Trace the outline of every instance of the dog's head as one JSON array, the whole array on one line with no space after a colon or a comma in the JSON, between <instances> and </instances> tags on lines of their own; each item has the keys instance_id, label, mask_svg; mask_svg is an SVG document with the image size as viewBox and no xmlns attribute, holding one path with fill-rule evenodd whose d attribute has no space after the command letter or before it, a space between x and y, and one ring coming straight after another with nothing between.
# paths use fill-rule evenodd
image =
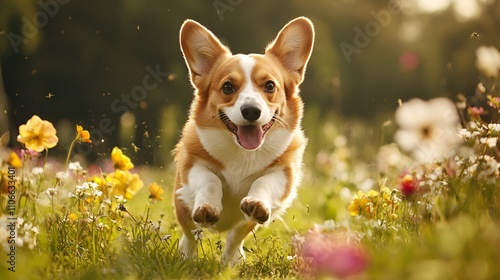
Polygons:
<instances>
[{"instance_id":1,"label":"dog's head","mask_svg":"<svg viewBox=\"0 0 500 280\"><path fill-rule=\"evenodd\" d=\"M303 105L298 93L298 87L303 80L305 69L313 48L314 32L312 23L307 18L301 17L288 23L279 33L274 41L270 43L263 54L238 54L234 55L207 29L195 21L189 20L185 21L181 28L180 35L180 43L183 54L189 69L191 81L195 89L195 99L191 108L191 117L199 128L215 128L222 129L231 135L238 145L248 150L255 150L263 145L267 133L273 130L282 129L293 130L299 127L302 116Z\"/></svg>"}]
</instances>

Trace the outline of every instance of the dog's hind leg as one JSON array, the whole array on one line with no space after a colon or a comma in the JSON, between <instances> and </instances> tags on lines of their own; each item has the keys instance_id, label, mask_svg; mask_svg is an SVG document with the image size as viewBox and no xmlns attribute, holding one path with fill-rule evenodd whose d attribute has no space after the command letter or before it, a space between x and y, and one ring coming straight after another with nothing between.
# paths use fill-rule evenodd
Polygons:
<instances>
[{"instance_id":1,"label":"dog's hind leg","mask_svg":"<svg viewBox=\"0 0 500 280\"><path fill-rule=\"evenodd\" d=\"M225 249L223 253L222 258L223 263L233 265L241 261L245 261L245 254L243 250L243 241L246 236L255 228L257 224L251 221L246 221L241 224L235 227L229 231L226 238L226 242Z\"/></svg>"}]
</instances>

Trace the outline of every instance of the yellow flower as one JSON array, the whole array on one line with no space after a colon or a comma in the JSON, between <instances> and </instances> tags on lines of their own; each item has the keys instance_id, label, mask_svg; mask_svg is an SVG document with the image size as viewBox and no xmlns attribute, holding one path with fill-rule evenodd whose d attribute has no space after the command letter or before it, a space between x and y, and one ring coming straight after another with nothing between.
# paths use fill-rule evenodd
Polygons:
<instances>
[{"instance_id":1,"label":"yellow flower","mask_svg":"<svg viewBox=\"0 0 500 280\"><path fill-rule=\"evenodd\" d=\"M57 132L52 123L46 120L42 120L36 114L30 119L28 120L26 124L21 125L19 128L19 134L17 137L17 141L25 145L26 148L37 152L41 152L45 149L53 148L58 142L58 138L55 133Z\"/></svg>"},{"instance_id":2,"label":"yellow flower","mask_svg":"<svg viewBox=\"0 0 500 280\"><path fill-rule=\"evenodd\" d=\"M8 177L8 171L6 170L2 170L0 173L0 194L8 194L9 192L9 181L11 181Z\"/></svg>"},{"instance_id":3,"label":"yellow flower","mask_svg":"<svg viewBox=\"0 0 500 280\"><path fill-rule=\"evenodd\" d=\"M78 216L74 213L70 213L68 216L68 220L72 222L76 221L78 218Z\"/></svg>"},{"instance_id":4,"label":"yellow flower","mask_svg":"<svg viewBox=\"0 0 500 280\"><path fill-rule=\"evenodd\" d=\"M163 194L164 190L156 183L151 183L148 188L150 193L149 198L153 198L151 199L156 200L160 201L164 199L161 195Z\"/></svg>"},{"instance_id":5,"label":"yellow flower","mask_svg":"<svg viewBox=\"0 0 500 280\"><path fill-rule=\"evenodd\" d=\"M11 166L15 168L19 168L23 166L22 165L21 161L18 156L15 152L11 152L9 156L8 163Z\"/></svg>"},{"instance_id":6,"label":"yellow flower","mask_svg":"<svg viewBox=\"0 0 500 280\"><path fill-rule=\"evenodd\" d=\"M115 168L119 170L125 171L130 169L134 167L134 166L131 161L130 158L123 154L123 152L118 147L114 147L111 153L111 158Z\"/></svg>"},{"instance_id":7,"label":"yellow flower","mask_svg":"<svg viewBox=\"0 0 500 280\"><path fill-rule=\"evenodd\" d=\"M117 171L109 174L105 179L111 184L112 188L112 193L115 195L120 195L127 199L129 199L139 191L143 186L143 181L139 178L138 174L132 174L128 171L115 170Z\"/></svg>"},{"instance_id":8,"label":"yellow flower","mask_svg":"<svg viewBox=\"0 0 500 280\"><path fill-rule=\"evenodd\" d=\"M90 139L90 134L88 130L84 130L82 126L76 124L77 136L80 142L81 141L88 143L92 143L92 141Z\"/></svg>"},{"instance_id":9,"label":"yellow flower","mask_svg":"<svg viewBox=\"0 0 500 280\"><path fill-rule=\"evenodd\" d=\"M369 219L375 217L376 213L376 204L379 193L374 190L370 190L366 195L360 190L357 195L355 195L351 203L348 207L348 211L350 212L351 216L355 216L359 215L364 216Z\"/></svg>"}]
</instances>

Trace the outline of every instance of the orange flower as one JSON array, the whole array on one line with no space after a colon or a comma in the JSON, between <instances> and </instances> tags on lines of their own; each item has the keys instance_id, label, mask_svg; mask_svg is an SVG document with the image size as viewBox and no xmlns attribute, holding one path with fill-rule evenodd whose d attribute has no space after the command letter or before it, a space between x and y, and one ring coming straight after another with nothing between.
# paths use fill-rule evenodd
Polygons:
<instances>
[{"instance_id":1,"label":"orange flower","mask_svg":"<svg viewBox=\"0 0 500 280\"><path fill-rule=\"evenodd\" d=\"M55 133L57 132L52 123L48 121L40 119L36 114L30 119L28 120L26 124L21 125L19 128L19 134L17 137L17 141L25 145L27 149L36 151L37 152L41 152L45 149L53 148L58 142L58 138Z\"/></svg>"},{"instance_id":2,"label":"orange flower","mask_svg":"<svg viewBox=\"0 0 500 280\"><path fill-rule=\"evenodd\" d=\"M125 171L133 168L134 166L131 161L130 158L123 154L122 150L117 147L114 147L111 153L111 158L115 168L119 170Z\"/></svg>"},{"instance_id":3,"label":"orange flower","mask_svg":"<svg viewBox=\"0 0 500 280\"><path fill-rule=\"evenodd\" d=\"M163 194L164 190L156 183L151 183L148 188L150 193L149 198L160 201L164 199L161 195Z\"/></svg>"},{"instance_id":4,"label":"orange flower","mask_svg":"<svg viewBox=\"0 0 500 280\"><path fill-rule=\"evenodd\" d=\"M84 130L82 126L78 125L76 125L77 135L78 140L81 141L88 143L92 143L92 141L90 139L90 134L88 130Z\"/></svg>"}]
</instances>

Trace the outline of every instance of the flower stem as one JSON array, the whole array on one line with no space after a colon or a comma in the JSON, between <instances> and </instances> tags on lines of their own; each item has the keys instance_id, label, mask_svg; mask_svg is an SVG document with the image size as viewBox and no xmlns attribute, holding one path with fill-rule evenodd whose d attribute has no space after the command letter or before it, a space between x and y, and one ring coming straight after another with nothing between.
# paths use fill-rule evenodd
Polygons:
<instances>
[{"instance_id":1,"label":"flower stem","mask_svg":"<svg viewBox=\"0 0 500 280\"><path fill-rule=\"evenodd\" d=\"M77 137L71 142L70 146L67 156L65 164L64 171L66 171L68 166L69 160L74 144L78 139L78 137Z\"/></svg>"}]
</instances>

